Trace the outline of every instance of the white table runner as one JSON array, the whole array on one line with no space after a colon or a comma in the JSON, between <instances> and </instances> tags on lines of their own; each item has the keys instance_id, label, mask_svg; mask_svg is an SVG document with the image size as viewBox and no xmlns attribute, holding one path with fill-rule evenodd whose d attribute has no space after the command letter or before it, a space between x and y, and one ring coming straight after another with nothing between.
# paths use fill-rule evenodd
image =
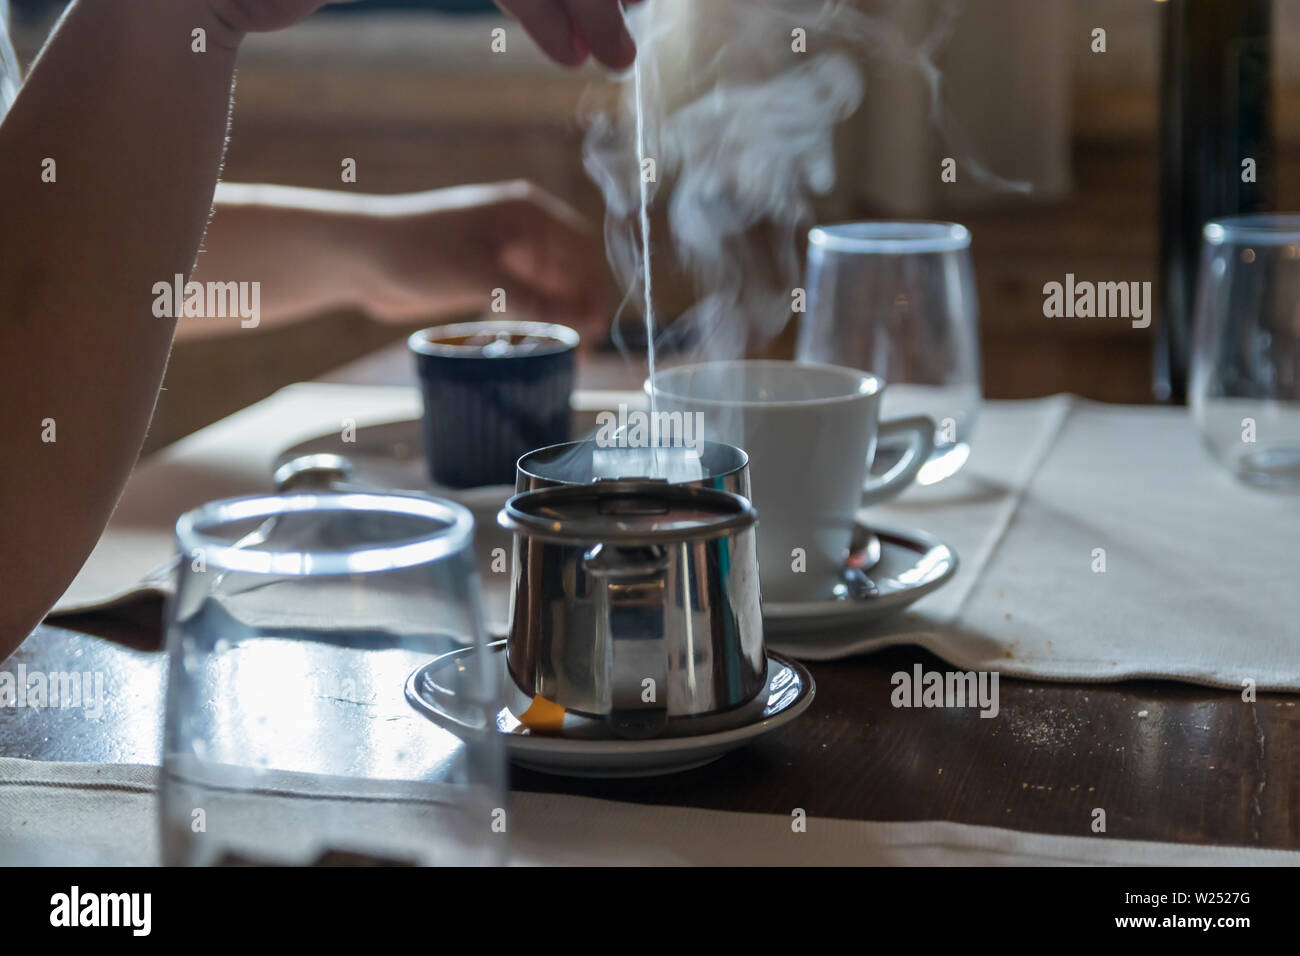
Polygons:
<instances>
[{"instance_id":1,"label":"white table runner","mask_svg":"<svg viewBox=\"0 0 1300 956\"><path fill-rule=\"evenodd\" d=\"M808 817L806 832L795 833L789 816L729 812L615 802L582 797L513 792L506 812L511 861L517 864L622 865L1055 865L1300 865L1300 852L1124 840L1112 835L1059 836L939 821L884 823ZM153 865L159 861L156 767L53 763L0 758L0 864ZM265 796L246 798L247 828L256 833L259 819L280 818L285 808L275 804L293 797ZM384 827L383 806L372 803L374 827Z\"/></svg>"}]
</instances>

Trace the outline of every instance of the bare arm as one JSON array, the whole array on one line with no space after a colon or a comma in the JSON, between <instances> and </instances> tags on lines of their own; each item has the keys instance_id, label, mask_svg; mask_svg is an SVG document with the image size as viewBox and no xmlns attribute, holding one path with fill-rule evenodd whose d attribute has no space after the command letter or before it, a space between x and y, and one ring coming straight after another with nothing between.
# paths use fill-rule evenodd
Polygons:
<instances>
[{"instance_id":1,"label":"bare arm","mask_svg":"<svg viewBox=\"0 0 1300 956\"><path fill-rule=\"evenodd\" d=\"M215 41L222 28L200 0L132 0L128 3L76 0L0 126L0 181L5 226L0 232L0 402L8 423L0 434L0 574L6 596L0 604L0 659L21 641L71 580L98 538L138 455L166 363L174 322L152 315L150 289L156 281L189 272L202 233L224 145L235 51ZM191 53L191 30L209 30L208 53ZM55 182L42 182L43 161L54 160Z\"/></svg>"}]
</instances>

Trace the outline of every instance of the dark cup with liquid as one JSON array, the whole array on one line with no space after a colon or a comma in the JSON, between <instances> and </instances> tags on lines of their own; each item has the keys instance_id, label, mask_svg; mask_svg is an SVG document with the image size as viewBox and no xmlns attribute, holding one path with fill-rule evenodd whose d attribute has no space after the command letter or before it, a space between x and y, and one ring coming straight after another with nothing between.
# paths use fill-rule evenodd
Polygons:
<instances>
[{"instance_id":1,"label":"dark cup with liquid","mask_svg":"<svg viewBox=\"0 0 1300 956\"><path fill-rule=\"evenodd\" d=\"M570 397L573 389L578 332L563 325L524 321L488 320L425 329L413 334L407 342L415 357L424 406L422 435L430 476L437 485L455 488L514 483L517 460L529 451L569 440L571 425Z\"/></svg>"}]
</instances>

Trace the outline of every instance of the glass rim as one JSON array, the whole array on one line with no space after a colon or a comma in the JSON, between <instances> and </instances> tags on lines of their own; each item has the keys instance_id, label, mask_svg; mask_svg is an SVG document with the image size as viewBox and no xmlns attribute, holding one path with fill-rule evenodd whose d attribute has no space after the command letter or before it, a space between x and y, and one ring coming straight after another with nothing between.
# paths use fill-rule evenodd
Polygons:
<instances>
[{"instance_id":1,"label":"glass rim","mask_svg":"<svg viewBox=\"0 0 1300 956\"><path fill-rule=\"evenodd\" d=\"M182 557L201 551L205 565L226 571L283 576L321 576L377 573L405 569L435 562L472 546L473 516L468 509L457 503L427 496L368 492L337 492L247 496L210 502L182 514L175 525L175 535ZM422 518L442 523L442 528L385 545L370 545L326 551L309 551L240 547L237 542L210 533L212 528L237 522L313 512L368 511Z\"/></svg>"},{"instance_id":2,"label":"glass rim","mask_svg":"<svg viewBox=\"0 0 1300 956\"><path fill-rule=\"evenodd\" d=\"M1204 241L1212 245L1220 245L1225 243L1250 242L1261 245L1279 245L1300 243L1300 213L1256 213L1251 214L1221 217L1208 221L1202 229Z\"/></svg>"},{"instance_id":3,"label":"glass rim","mask_svg":"<svg viewBox=\"0 0 1300 956\"><path fill-rule=\"evenodd\" d=\"M741 360L695 363L658 371L653 379L646 378L642 388L648 396L660 396L687 406L693 405L707 408L726 409L789 407L809 407L856 401L879 395L884 389L884 381L878 376L859 369L823 363L806 363L783 360ZM821 398L780 399L768 400L732 398L724 399L700 397L674 389L672 385L660 384L675 376L705 372L760 367L777 367L793 369L813 369L832 372L859 380L857 387L837 395Z\"/></svg>"},{"instance_id":4,"label":"glass rim","mask_svg":"<svg viewBox=\"0 0 1300 956\"><path fill-rule=\"evenodd\" d=\"M880 254L914 254L958 251L969 248L971 239L969 229L956 222L921 220L877 220L842 223L815 227L809 232L809 244L834 251Z\"/></svg>"}]
</instances>

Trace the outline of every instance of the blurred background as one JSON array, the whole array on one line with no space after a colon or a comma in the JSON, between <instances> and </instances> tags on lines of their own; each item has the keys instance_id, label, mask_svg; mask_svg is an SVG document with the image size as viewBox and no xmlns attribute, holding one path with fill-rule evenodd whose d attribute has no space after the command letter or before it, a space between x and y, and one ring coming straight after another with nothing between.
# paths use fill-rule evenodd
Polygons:
<instances>
[{"instance_id":1,"label":"blurred background","mask_svg":"<svg viewBox=\"0 0 1300 956\"><path fill-rule=\"evenodd\" d=\"M1126 320L1044 319L1042 287L1072 271L1081 279L1155 282L1159 271L1160 99L1163 7L1157 0L971 0L959 5L951 34L935 61L944 74L951 116L971 154L1000 176L1033 183L1030 195L990 191L963 175L956 184L940 184L937 169L948 148L929 123L921 77L868 61L864 105L837 133L838 184L818 204L819 221L908 216L957 220L970 227L980 295L985 394L990 398L1021 398L1066 391L1109 402L1151 402L1153 329L1133 329ZM357 159L359 191L386 193L523 177L555 192L600 223L602 198L582 169L580 105L617 104L621 87L595 68L569 73L547 63L488 0L374 0L328 9L292 30L251 38L242 51L226 180L338 188L341 158ZM340 312L276 331L180 344L174 354L147 448L158 448L291 382L309 379L403 337L409 331ZM1300 2L1277 0L1272 8L1274 154L1270 160L1276 209L1300 206ZM24 66L32 60L64 4L58 0L12 0L14 40ZM920 41L950 0L865 0L862 4ZM669 318L692 301L679 278L656 275L662 313ZM507 52L489 52L491 29L509 27ZM771 348L788 354L794 341L792 327ZM1093 52L1095 28L1106 30L1106 52Z\"/></svg>"}]
</instances>

